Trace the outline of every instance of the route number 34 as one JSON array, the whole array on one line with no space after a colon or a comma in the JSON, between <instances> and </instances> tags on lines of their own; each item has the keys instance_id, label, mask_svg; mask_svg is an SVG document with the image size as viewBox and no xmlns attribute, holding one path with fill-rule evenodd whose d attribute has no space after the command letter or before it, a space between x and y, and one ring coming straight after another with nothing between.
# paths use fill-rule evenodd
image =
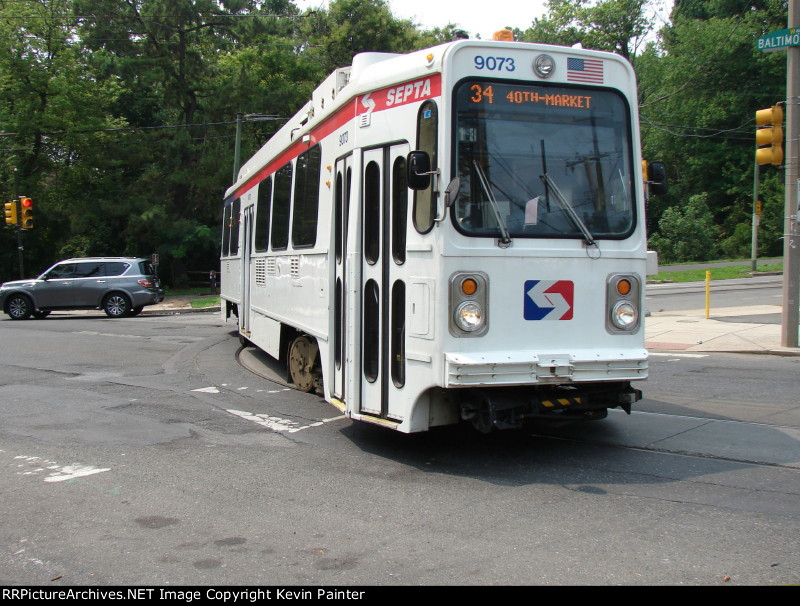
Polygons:
<instances>
[{"instance_id":1,"label":"route number 34","mask_svg":"<svg viewBox=\"0 0 800 606\"><path fill-rule=\"evenodd\" d=\"M498 57L492 56L486 57L478 55L474 57L474 62L475 68L479 70L498 71L506 71L511 72L515 71L515 63L513 58L507 57Z\"/></svg>"}]
</instances>

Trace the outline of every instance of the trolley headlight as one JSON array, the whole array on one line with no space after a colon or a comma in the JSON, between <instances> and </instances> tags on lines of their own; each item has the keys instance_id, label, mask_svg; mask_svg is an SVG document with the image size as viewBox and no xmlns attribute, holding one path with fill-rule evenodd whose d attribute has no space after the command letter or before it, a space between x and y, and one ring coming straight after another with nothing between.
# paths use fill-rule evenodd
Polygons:
<instances>
[{"instance_id":1,"label":"trolley headlight","mask_svg":"<svg viewBox=\"0 0 800 606\"><path fill-rule=\"evenodd\" d=\"M612 323L620 330L626 330L637 325L638 320L638 316L636 308L631 302L624 300L616 303L612 309L611 318Z\"/></svg>"},{"instance_id":2,"label":"trolley headlight","mask_svg":"<svg viewBox=\"0 0 800 606\"><path fill-rule=\"evenodd\" d=\"M481 306L474 301L464 301L458 305L455 311L454 321L460 329L466 332L473 332L480 329L483 325L485 320L484 312Z\"/></svg>"},{"instance_id":3,"label":"trolley headlight","mask_svg":"<svg viewBox=\"0 0 800 606\"><path fill-rule=\"evenodd\" d=\"M638 275L627 273L615 273L607 275L606 288L606 330L612 334L635 334L641 327L641 309L643 298L641 280Z\"/></svg>"},{"instance_id":4,"label":"trolley headlight","mask_svg":"<svg viewBox=\"0 0 800 606\"><path fill-rule=\"evenodd\" d=\"M449 284L449 310L450 318L448 327L451 335L457 338L478 338L487 333L489 326L489 278L484 272L470 271L457 272L450 277Z\"/></svg>"}]
</instances>

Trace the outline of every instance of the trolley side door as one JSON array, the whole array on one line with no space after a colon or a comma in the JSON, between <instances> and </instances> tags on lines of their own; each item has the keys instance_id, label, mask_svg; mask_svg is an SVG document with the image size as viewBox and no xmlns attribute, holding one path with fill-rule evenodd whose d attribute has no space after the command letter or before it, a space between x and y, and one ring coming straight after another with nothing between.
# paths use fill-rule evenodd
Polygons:
<instances>
[{"instance_id":1,"label":"trolley side door","mask_svg":"<svg viewBox=\"0 0 800 606\"><path fill-rule=\"evenodd\" d=\"M347 253L348 221L349 215L353 157L350 155L336 161L333 211L334 269L333 342L333 382L332 395L343 402L347 402L346 385L346 378L348 354L348 338L352 331L348 329L348 290L350 286L348 279Z\"/></svg>"},{"instance_id":2,"label":"trolley side door","mask_svg":"<svg viewBox=\"0 0 800 606\"><path fill-rule=\"evenodd\" d=\"M361 389L360 412L385 418L402 418L404 410L401 391L404 380L405 342L405 238L408 192L405 182L405 158L410 150L407 143L364 151L361 173L362 183L361 230L362 234L361 301Z\"/></svg>"},{"instance_id":3,"label":"trolley side door","mask_svg":"<svg viewBox=\"0 0 800 606\"><path fill-rule=\"evenodd\" d=\"M253 268L252 255L253 206L242 207L241 216L241 250L241 271L240 275L241 283L240 289L241 295L241 300L239 314L239 332L245 336L250 336L251 289Z\"/></svg>"}]
</instances>

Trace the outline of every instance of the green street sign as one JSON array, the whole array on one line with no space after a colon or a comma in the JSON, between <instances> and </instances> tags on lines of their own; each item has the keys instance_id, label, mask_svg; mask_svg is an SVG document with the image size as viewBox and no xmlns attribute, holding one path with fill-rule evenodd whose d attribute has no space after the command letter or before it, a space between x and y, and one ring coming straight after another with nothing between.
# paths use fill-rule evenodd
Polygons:
<instances>
[{"instance_id":1,"label":"green street sign","mask_svg":"<svg viewBox=\"0 0 800 606\"><path fill-rule=\"evenodd\" d=\"M777 30L757 39L757 49L766 52L772 52L782 50L792 46L800 46L800 29L796 28L789 29Z\"/></svg>"}]
</instances>

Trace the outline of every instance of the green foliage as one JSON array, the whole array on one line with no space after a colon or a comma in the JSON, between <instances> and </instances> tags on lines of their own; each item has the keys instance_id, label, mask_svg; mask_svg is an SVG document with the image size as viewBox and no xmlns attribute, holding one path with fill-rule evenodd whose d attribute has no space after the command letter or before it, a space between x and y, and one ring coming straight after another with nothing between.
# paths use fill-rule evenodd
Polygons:
<instances>
[{"instance_id":1,"label":"green foliage","mask_svg":"<svg viewBox=\"0 0 800 606\"><path fill-rule=\"evenodd\" d=\"M645 36L652 30L653 26L648 13L650 2L646 0L607 0L600 2L593 2L589 0L548 0L547 5L549 12L547 16L534 20L532 26L524 31L517 31L517 39L525 41L549 43L570 46L579 43L584 47L615 52L632 60L638 47L644 44Z\"/></svg>"},{"instance_id":2,"label":"green foliage","mask_svg":"<svg viewBox=\"0 0 800 606\"><path fill-rule=\"evenodd\" d=\"M669 263L692 261L703 261L715 258L718 227L714 224L713 217L707 202L707 193L691 196L685 208L675 206L666 210L660 220L658 233L650 237L649 242L650 248L658 252L660 262Z\"/></svg>"},{"instance_id":3,"label":"green foliage","mask_svg":"<svg viewBox=\"0 0 800 606\"><path fill-rule=\"evenodd\" d=\"M415 43L419 35L411 22L395 19L384 0L335 0L330 4L328 26L320 41L326 46L328 71L342 66L351 64L353 55L366 49L377 52L407 52L415 48Z\"/></svg>"},{"instance_id":4,"label":"green foliage","mask_svg":"<svg viewBox=\"0 0 800 606\"><path fill-rule=\"evenodd\" d=\"M306 102L314 88L335 67L350 64L353 54L365 51L404 52L440 41L453 32L448 28L420 33L411 22L394 18L384 0L333 0L328 10L301 11L288 0L18 0L0 3L0 126L5 154L0 155L0 187L8 193L18 189L36 200L36 229L24 234L27 269L46 266L63 256L111 254L160 255L165 278L174 283L184 282L186 269L210 269L218 266L221 197L231 180L236 114L261 114L287 118ZM241 155L246 158L263 144L283 121L243 123ZM4 227L0 232L0 281L17 278L16 233Z\"/></svg>"},{"instance_id":5,"label":"green foliage","mask_svg":"<svg viewBox=\"0 0 800 606\"><path fill-rule=\"evenodd\" d=\"M663 161L668 167L671 183L670 194L662 199L650 198L648 210L648 232L652 235L660 233L660 221L666 212L696 194L704 193L719 231L720 244L725 250L740 253L749 248L749 233L752 210L755 124L754 111L785 100L786 60L782 53L764 53L756 49L755 40L764 33L786 27L786 4L780 0L745 1L735 0L717 0L709 1L679 0L674 6L671 24L661 30L662 47L652 47L636 62L640 85L640 112L643 154L647 159ZM772 166L761 169L761 196L768 208L775 208L783 200L782 173ZM771 217L762 224L763 244L775 255L774 221Z\"/></svg>"}]
</instances>

